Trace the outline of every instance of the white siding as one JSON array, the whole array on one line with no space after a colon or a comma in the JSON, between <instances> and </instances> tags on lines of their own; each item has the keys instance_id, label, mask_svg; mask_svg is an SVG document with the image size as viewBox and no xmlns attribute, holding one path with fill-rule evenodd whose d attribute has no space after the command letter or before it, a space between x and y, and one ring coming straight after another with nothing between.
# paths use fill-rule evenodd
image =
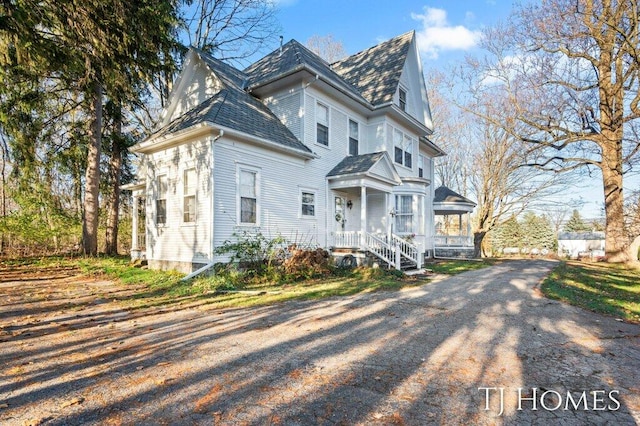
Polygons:
<instances>
[{"instance_id":1,"label":"white siding","mask_svg":"<svg viewBox=\"0 0 640 426\"><path fill-rule=\"evenodd\" d=\"M186 262L203 262L210 258L211 212L211 154L209 141L205 138L193 143L183 145L148 155L145 160L147 177L146 204L147 244L147 258L157 260L168 260ZM183 187L184 171L191 168L197 169L196 209L196 222L183 224ZM168 183L167 198L167 219L165 225L156 226L156 184L158 175L166 175Z\"/></svg>"},{"instance_id":2,"label":"white siding","mask_svg":"<svg viewBox=\"0 0 640 426\"><path fill-rule=\"evenodd\" d=\"M311 175L304 161L241 142L223 138L216 142L215 151L216 163L214 179L216 192L214 226L215 232L214 243L216 247L221 245L224 241L232 238L232 233L254 232L259 231L267 237L272 238L280 235L293 242L325 245L324 234L325 213L324 180ZM237 194L236 173L239 165L257 169L260 177L260 210L259 226L240 226L237 222ZM316 216L312 219L300 217L300 187L316 191ZM218 262L225 259L218 257Z\"/></svg>"},{"instance_id":3,"label":"white siding","mask_svg":"<svg viewBox=\"0 0 640 426\"><path fill-rule=\"evenodd\" d=\"M294 91L296 92L276 95L266 99L265 103L273 112L289 129L298 139L302 140L302 117L303 113L302 102L302 91Z\"/></svg>"},{"instance_id":4,"label":"white siding","mask_svg":"<svg viewBox=\"0 0 640 426\"><path fill-rule=\"evenodd\" d=\"M171 103L168 108L169 114L163 118L163 124L166 124L179 117L216 93L222 88L219 80L199 58L190 55L189 58L193 65L185 64L185 71L181 78L179 86L176 88L176 92L172 94Z\"/></svg>"}]
</instances>

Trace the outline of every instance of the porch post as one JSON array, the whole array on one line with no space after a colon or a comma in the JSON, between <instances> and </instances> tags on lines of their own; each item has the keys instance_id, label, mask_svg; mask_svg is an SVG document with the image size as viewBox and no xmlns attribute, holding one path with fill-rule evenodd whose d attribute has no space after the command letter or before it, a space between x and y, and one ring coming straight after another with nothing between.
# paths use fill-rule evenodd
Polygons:
<instances>
[{"instance_id":1,"label":"porch post","mask_svg":"<svg viewBox=\"0 0 640 426\"><path fill-rule=\"evenodd\" d=\"M458 235L462 236L462 213L460 213L458 214L459 218L459 231Z\"/></svg>"},{"instance_id":2,"label":"porch post","mask_svg":"<svg viewBox=\"0 0 640 426\"><path fill-rule=\"evenodd\" d=\"M362 185L361 190L361 228L362 234L364 237L364 235L367 231L367 194L366 187Z\"/></svg>"},{"instance_id":3,"label":"porch post","mask_svg":"<svg viewBox=\"0 0 640 426\"><path fill-rule=\"evenodd\" d=\"M132 231L131 254L131 259L135 260L140 258L140 249L138 245L138 214L139 210L138 206L139 202L139 196L133 194L132 219Z\"/></svg>"},{"instance_id":4,"label":"porch post","mask_svg":"<svg viewBox=\"0 0 640 426\"><path fill-rule=\"evenodd\" d=\"M391 242L392 226L392 222L394 218L395 217L391 215L391 210L392 206L391 199L392 194L390 193L386 193L385 196L385 209L387 221L386 225L387 237L387 243L390 244Z\"/></svg>"},{"instance_id":5,"label":"porch post","mask_svg":"<svg viewBox=\"0 0 640 426\"><path fill-rule=\"evenodd\" d=\"M469 241L471 237L471 228L470 217L471 213L469 212L467 212L467 240Z\"/></svg>"}]
</instances>

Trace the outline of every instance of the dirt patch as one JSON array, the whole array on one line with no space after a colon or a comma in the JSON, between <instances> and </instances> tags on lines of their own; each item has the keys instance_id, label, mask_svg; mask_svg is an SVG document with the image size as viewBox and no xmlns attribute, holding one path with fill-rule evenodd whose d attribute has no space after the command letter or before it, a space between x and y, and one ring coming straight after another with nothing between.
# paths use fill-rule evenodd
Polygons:
<instances>
[{"instance_id":1,"label":"dirt patch","mask_svg":"<svg viewBox=\"0 0 640 426\"><path fill-rule=\"evenodd\" d=\"M635 424L640 421L640 338L640 328L545 299L534 292L534 287L553 266L541 261L521 261L464 274L417 288L308 302L293 302L258 308L217 310L203 306L132 309L126 299L141 291L100 279L81 277L75 269L34 271L22 266L0 270L0 424L137 424L144 423L215 424L513 424L542 422ZM620 406L617 410L515 410L518 387L533 395L533 388L566 392L618 391ZM494 398L486 411L484 395L478 387L504 387L504 413L500 415Z\"/></svg>"}]
</instances>

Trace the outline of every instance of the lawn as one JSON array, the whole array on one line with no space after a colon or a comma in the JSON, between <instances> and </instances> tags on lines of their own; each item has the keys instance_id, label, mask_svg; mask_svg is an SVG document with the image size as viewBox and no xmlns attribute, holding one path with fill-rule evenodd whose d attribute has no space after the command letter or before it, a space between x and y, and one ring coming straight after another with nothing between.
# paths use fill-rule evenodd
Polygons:
<instances>
[{"instance_id":1,"label":"lawn","mask_svg":"<svg viewBox=\"0 0 640 426\"><path fill-rule=\"evenodd\" d=\"M429 278L405 276L395 271L369 268L357 268L353 270L337 270L331 274L300 281L277 283L257 280L249 284L238 285L233 279L233 275L221 276L200 277L187 281L182 281L183 274L152 270L132 266L127 257L101 257L95 258L73 257L49 257L40 259L22 259L0 262L4 267L17 266L28 266L34 269L76 269L82 275L96 277L107 277L134 290L134 294L125 302L132 307L145 307L169 305L177 303L190 303L207 304L219 307L244 307L270 304L292 300L307 300L338 296L343 296L366 292L398 290L405 287L418 286L429 282ZM450 275L486 267L493 263L489 261L441 261L425 266L436 273Z\"/></svg>"},{"instance_id":2,"label":"lawn","mask_svg":"<svg viewBox=\"0 0 640 426\"><path fill-rule=\"evenodd\" d=\"M610 315L633 322L640 322L640 270L634 269L620 265L600 263L562 262L549 276L542 284L541 289L546 296L594 311Z\"/></svg>"},{"instance_id":3,"label":"lawn","mask_svg":"<svg viewBox=\"0 0 640 426\"><path fill-rule=\"evenodd\" d=\"M491 259L475 259L471 260L438 260L432 263L425 265L426 268L431 270L436 273L449 275L453 275L468 271L480 269L499 263L499 260Z\"/></svg>"}]
</instances>

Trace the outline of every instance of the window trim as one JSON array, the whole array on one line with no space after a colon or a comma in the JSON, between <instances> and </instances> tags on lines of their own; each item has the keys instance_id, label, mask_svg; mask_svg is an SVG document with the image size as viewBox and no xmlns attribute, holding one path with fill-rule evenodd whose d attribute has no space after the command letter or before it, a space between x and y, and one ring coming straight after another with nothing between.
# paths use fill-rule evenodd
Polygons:
<instances>
[{"instance_id":1,"label":"window trim","mask_svg":"<svg viewBox=\"0 0 640 426\"><path fill-rule=\"evenodd\" d=\"M393 163L404 167L410 170L414 170L414 163L413 158L415 141L413 137L396 128L393 128L393 134L392 138L393 148ZM396 161L400 153L398 151L401 151L401 162Z\"/></svg>"},{"instance_id":2,"label":"window trim","mask_svg":"<svg viewBox=\"0 0 640 426\"><path fill-rule=\"evenodd\" d=\"M316 101L315 120L315 144L326 148L330 148L330 107L327 105L319 101ZM326 131L326 138L327 142L326 144L319 142L318 138L319 132L319 126L325 127ZM323 107L326 111L326 124L319 121L318 116L318 107Z\"/></svg>"},{"instance_id":3,"label":"window trim","mask_svg":"<svg viewBox=\"0 0 640 426\"><path fill-rule=\"evenodd\" d=\"M198 175L196 167L192 167L183 170L183 177L182 186L183 192L182 196L183 200L182 219L182 224L187 225L194 225L197 221L197 197ZM193 217L191 221L185 221L186 207L185 202L188 197L193 197L194 202L193 206L194 210L193 213ZM186 176L189 171L193 171L195 181L192 186L193 193L187 194L187 185L186 187L187 180Z\"/></svg>"},{"instance_id":4,"label":"window trim","mask_svg":"<svg viewBox=\"0 0 640 426\"><path fill-rule=\"evenodd\" d=\"M236 226L252 227L256 227L260 226L261 220L261 169L257 167L243 164L237 164L236 171ZM242 171L256 174L255 175L255 181L256 213L256 223L246 222L242 222L241 201L241 186L240 179Z\"/></svg>"},{"instance_id":5,"label":"window trim","mask_svg":"<svg viewBox=\"0 0 640 426\"><path fill-rule=\"evenodd\" d=\"M347 134L347 155L352 156L356 156L360 154L360 124L358 121L348 117ZM351 133L351 123L354 123L356 126L356 138L352 138ZM356 144L356 153L352 155L351 149L351 145L352 139Z\"/></svg>"},{"instance_id":6,"label":"window trim","mask_svg":"<svg viewBox=\"0 0 640 426\"><path fill-rule=\"evenodd\" d=\"M317 190L313 188L303 187L299 187L298 196L298 206L299 204L298 213L298 217L302 219L308 219L313 220L317 219L317 207L318 203L317 202L318 198L317 194ZM304 205L303 200L303 193L312 194L313 196L313 205L314 215L303 214L303 208Z\"/></svg>"},{"instance_id":7,"label":"window trim","mask_svg":"<svg viewBox=\"0 0 640 426\"><path fill-rule=\"evenodd\" d=\"M398 106L402 111L407 112L407 95L408 93L406 89L402 87L398 87Z\"/></svg>"},{"instance_id":8,"label":"window trim","mask_svg":"<svg viewBox=\"0 0 640 426\"><path fill-rule=\"evenodd\" d=\"M416 213L413 208L414 204L414 195L410 194L395 194L395 231L398 235L402 235L417 234L415 224ZM402 213L399 208L398 200L403 197L407 197L411 199L410 204L411 208L409 213ZM398 221L400 217L410 217L410 221L411 229L408 231L398 231Z\"/></svg>"},{"instance_id":9,"label":"window trim","mask_svg":"<svg viewBox=\"0 0 640 426\"><path fill-rule=\"evenodd\" d=\"M156 185L156 189L154 209L154 222L156 227L166 227L167 225L168 214L167 213L167 202L169 190L169 183L168 174L165 172L159 174L155 176ZM164 201L164 221L159 223L158 219L158 204L160 201ZM160 189L160 181L161 177L165 179L165 193L161 194ZM161 198L161 195L165 196Z\"/></svg>"}]
</instances>

